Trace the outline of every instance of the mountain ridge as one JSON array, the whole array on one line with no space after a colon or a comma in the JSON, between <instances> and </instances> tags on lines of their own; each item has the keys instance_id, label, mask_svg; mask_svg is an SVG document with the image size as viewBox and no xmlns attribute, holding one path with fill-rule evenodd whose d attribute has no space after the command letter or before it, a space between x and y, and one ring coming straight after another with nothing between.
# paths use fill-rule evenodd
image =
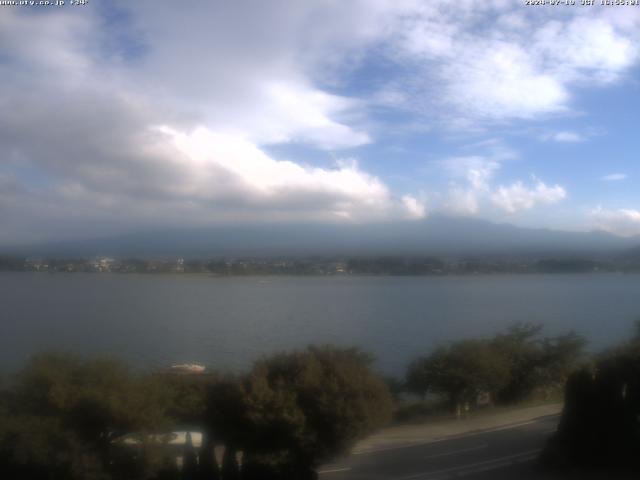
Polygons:
<instances>
[{"instance_id":1,"label":"mountain ridge","mask_svg":"<svg viewBox=\"0 0 640 480\"><path fill-rule=\"evenodd\" d=\"M30 256L108 256L125 257L182 256L186 257L344 255L382 255L543 254L590 254L619 253L639 247L640 237L619 237L604 231L576 232L538 228L519 227L508 223L494 223L485 220L439 216L417 221L358 224L324 224L302 223L295 224L221 225L212 227L165 229L78 240L70 240L0 248L0 253Z\"/></svg>"}]
</instances>

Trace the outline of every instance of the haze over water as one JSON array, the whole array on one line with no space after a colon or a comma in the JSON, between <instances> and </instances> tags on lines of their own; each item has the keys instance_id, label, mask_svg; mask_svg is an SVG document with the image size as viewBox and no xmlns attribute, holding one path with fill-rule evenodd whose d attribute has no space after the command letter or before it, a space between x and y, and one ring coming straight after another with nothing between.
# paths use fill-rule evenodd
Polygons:
<instances>
[{"instance_id":1,"label":"haze over water","mask_svg":"<svg viewBox=\"0 0 640 480\"><path fill-rule=\"evenodd\" d=\"M137 275L0 273L0 303L2 307L0 369L6 372L22 365L29 355L47 349L66 349L86 354L114 354L144 368L196 361L223 370L240 370L262 355L285 349L301 348L310 343L329 343L361 347L377 356L377 367L387 374L401 374L409 361L439 343L467 337L488 336L516 321L543 323L549 335L573 329L586 336L593 351L623 340L631 331L633 321L640 316L640 276L619 274L493 275L430 277L246 277L216 278L203 275Z\"/></svg>"}]
</instances>

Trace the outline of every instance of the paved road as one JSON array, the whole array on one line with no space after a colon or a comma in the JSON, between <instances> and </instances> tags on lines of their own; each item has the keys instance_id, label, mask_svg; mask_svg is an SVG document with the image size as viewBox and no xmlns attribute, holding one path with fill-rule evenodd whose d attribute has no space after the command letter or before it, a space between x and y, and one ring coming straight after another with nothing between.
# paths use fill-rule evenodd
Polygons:
<instances>
[{"instance_id":1,"label":"paved road","mask_svg":"<svg viewBox=\"0 0 640 480\"><path fill-rule=\"evenodd\" d=\"M444 440L417 445L394 447L352 455L342 461L322 467L320 480L441 480L463 478L471 480L499 480L503 479L532 480L550 478L539 470L536 458L546 440L556 428L559 415L547 415L522 425L511 428L503 428L492 431L466 434Z\"/></svg>"}]
</instances>

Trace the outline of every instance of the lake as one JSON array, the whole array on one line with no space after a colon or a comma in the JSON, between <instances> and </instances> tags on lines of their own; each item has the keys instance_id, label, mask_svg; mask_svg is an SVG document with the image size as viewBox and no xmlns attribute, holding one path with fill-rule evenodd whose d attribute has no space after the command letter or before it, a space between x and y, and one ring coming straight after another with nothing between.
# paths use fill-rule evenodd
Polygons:
<instances>
[{"instance_id":1,"label":"lake","mask_svg":"<svg viewBox=\"0 0 640 480\"><path fill-rule=\"evenodd\" d=\"M501 275L426 277L251 277L216 278L205 275L153 275L0 273L0 370L9 371L21 365L32 353L48 349L71 350L86 354L114 354L142 367L164 366L176 363L197 362L225 370L241 370L259 356L281 350L299 348L311 343L328 343L360 347L376 355L378 368L388 374L401 374L411 359L430 350L435 344L472 336L489 336L515 321L542 322L548 335L573 329L587 337L590 349L597 350L624 339L632 332L633 321L640 316L640 275L609 274Z\"/></svg>"}]
</instances>

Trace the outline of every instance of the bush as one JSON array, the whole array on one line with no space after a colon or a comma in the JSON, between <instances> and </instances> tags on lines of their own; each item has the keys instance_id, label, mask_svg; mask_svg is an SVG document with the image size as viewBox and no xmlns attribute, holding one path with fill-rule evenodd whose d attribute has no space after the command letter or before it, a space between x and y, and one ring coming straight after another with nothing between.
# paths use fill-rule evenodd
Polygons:
<instances>
[{"instance_id":1,"label":"bush","mask_svg":"<svg viewBox=\"0 0 640 480\"><path fill-rule=\"evenodd\" d=\"M616 468L625 467L640 473L640 386L640 334L629 343L605 353L597 359L594 368L581 370L572 374L566 384L565 397L565 406L557 432L546 447L542 459L549 465L571 467L575 466Z\"/></svg>"},{"instance_id":2,"label":"bush","mask_svg":"<svg viewBox=\"0 0 640 480\"><path fill-rule=\"evenodd\" d=\"M574 369L581 358L585 343L583 338L573 333L550 338L540 338L541 326L526 324L517 324L490 340L462 340L437 348L430 354L416 360L409 365L406 375L406 386L408 390L424 398L427 393L443 394L447 396L452 408L459 408L464 403L474 406L481 393L489 394L489 400L505 404L515 403L530 398L536 390L545 389L549 395L555 389L560 390L570 372Z\"/></svg>"},{"instance_id":3,"label":"bush","mask_svg":"<svg viewBox=\"0 0 640 480\"><path fill-rule=\"evenodd\" d=\"M310 347L305 351L275 355L257 362L242 384L227 388L217 407L215 397L213 411L228 411L245 433L244 438L233 438L245 452L251 469L258 471L288 472L284 478L304 477L320 463L345 452L362 436L391 418L392 402L386 383L370 370L371 358L357 350L328 347Z\"/></svg>"},{"instance_id":4,"label":"bush","mask_svg":"<svg viewBox=\"0 0 640 480\"><path fill-rule=\"evenodd\" d=\"M108 359L82 360L75 356L58 354L44 354L34 357L17 376L13 385L4 395L4 418L0 424L0 472L10 474L4 478L91 479L104 479L121 477L126 466L128 478L149 478L156 458L162 455L150 447L145 449L143 444L135 462L131 459L133 452L120 451L115 441L120 436L131 432L152 433L165 428L170 423L165 413L170 401L151 379L133 375L125 365L117 361Z\"/></svg>"}]
</instances>

